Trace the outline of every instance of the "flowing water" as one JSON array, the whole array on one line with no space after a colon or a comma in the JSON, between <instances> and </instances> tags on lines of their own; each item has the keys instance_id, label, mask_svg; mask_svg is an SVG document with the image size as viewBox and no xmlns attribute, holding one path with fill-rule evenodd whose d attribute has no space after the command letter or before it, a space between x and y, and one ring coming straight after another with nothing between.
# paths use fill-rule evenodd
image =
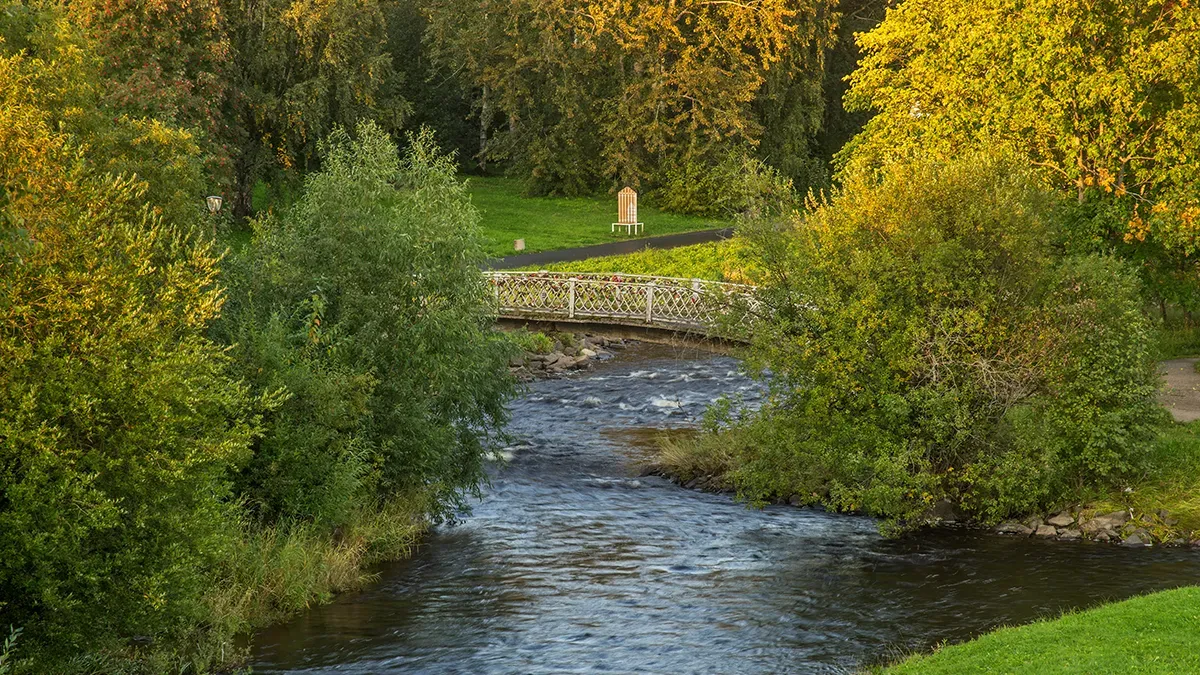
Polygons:
<instances>
[{"instance_id":1,"label":"flowing water","mask_svg":"<svg viewBox=\"0 0 1200 675\"><path fill-rule=\"evenodd\" d=\"M895 540L881 538L872 519L781 506L749 511L728 497L685 490L657 477L637 477L637 464L646 451L631 429L693 426L706 405L722 394L742 394L751 405L762 395L734 359L641 346L590 373L533 384L529 394L513 404L511 460L496 471L482 501L458 523L437 528L413 559L382 567L380 582L255 636L254 673L779 673L842 672L945 641L962 641L989 629L1146 592L1200 581L1200 554L1186 550L1130 550L1105 545L1019 539L961 530L927 532Z\"/></svg>"}]
</instances>

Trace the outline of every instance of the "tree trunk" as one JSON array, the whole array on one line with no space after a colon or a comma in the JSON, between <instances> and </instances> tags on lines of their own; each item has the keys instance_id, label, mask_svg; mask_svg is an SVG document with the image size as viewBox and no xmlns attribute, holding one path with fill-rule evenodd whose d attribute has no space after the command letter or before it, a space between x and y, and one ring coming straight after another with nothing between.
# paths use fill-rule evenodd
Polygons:
<instances>
[{"instance_id":1,"label":"tree trunk","mask_svg":"<svg viewBox=\"0 0 1200 675\"><path fill-rule=\"evenodd\" d=\"M249 164L240 157L235 164L235 178L233 188L234 192L232 200L232 216L236 222L242 222L252 216L252 207L253 177L249 169Z\"/></svg>"},{"instance_id":2,"label":"tree trunk","mask_svg":"<svg viewBox=\"0 0 1200 675\"><path fill-rule=\"evenodd\" d=\"M479 144L478 161L478 166L482 172L486 172L486 157L488 141L488 130L491 124L492 114L492 108L489 94L490 90L489 86L484 84L482 90L480 109Z\"/></svg>"}]
</instances>

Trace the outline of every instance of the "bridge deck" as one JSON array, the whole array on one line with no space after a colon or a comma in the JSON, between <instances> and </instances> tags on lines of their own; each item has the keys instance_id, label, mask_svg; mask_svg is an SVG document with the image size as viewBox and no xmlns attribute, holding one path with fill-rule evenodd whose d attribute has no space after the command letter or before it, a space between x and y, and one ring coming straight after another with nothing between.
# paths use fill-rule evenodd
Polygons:
<instances>
[{"instance_id":1,"label":"bridge deck","mask_svg":"<svg viewBox=\"0 0 1200 675\"><path fill-rule=\"evenodd\" d=\"M743 310L756 306L753 286L690 279L624 274L599 274L505 271L484 273L492 287L498 314L501 318L546 321L582 321L632 326L643 326L713 335L734 339L737 326L746 326L749 314Z\"/></svg>"}]
</instances>

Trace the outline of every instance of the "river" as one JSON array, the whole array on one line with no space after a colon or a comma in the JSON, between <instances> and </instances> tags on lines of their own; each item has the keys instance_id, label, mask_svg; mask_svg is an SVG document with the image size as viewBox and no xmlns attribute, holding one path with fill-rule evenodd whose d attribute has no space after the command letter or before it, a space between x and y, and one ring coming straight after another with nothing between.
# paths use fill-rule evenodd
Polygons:
<instances>
[{"instance_id":1,"label":"river","mask_svg":"<svg viewBox=\"0 0 1200 675\"><path fill-rule=\"evenodd\" d=\"M761 397L761 389L740 373L736 359L641 345L592 371L565 379L536 382L513 406L511 461L496 469L482 501L455 524L438 527L412 559L384 566L378 583L255 635L252 661L254 673L840 673L939 643L964 640L993 628L1200 580L1200 553L1176 549L1135 550L1084 542L1070 543L1014 538L963 530L931 531L892 540L881 538L872 519L783 506L750 511L727 496L688 491L657 477L637 477L637 465L647 451L635 429L693 426L707 404L723 394L741 394L751 406Z\"/></svg>"}]
</instances>

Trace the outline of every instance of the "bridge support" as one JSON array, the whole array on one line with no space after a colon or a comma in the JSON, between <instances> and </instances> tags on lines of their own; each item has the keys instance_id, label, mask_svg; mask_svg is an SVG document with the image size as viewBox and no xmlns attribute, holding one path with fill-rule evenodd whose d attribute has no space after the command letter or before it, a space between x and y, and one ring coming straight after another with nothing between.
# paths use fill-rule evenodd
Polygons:
<instances>
[{"instance_id":1,"label":"bridge support","mask_svg":"<svg viewBox=\"0 0 1200 675\"><path fill-rule=\"evenodd\" d=\"M631 326L579 321L551 321L505 318L498 318L495 324L498 329L509 331L523 328L527 330L546 333L553 332L587 333L616 339L633 340L682 348L687 348L729 355L736 354L747 347L745 344L711 337L699 333L685 332L647 326Z\"/></svg>"}]
</instances>

